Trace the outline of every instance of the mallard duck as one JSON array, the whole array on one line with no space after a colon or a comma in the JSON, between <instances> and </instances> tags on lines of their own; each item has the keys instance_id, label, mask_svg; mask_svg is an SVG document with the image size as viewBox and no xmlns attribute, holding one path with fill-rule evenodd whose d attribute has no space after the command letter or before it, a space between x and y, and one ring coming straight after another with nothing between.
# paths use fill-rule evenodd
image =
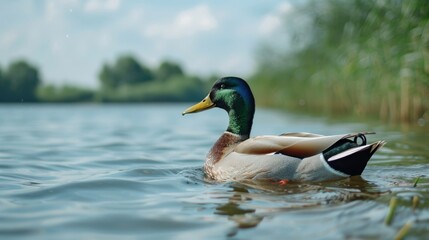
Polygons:
<instances>
[{"instance_id":1,"label":"mallard duck","mask_svg":"<svg viewBox=\"0 0 429 240\"><path fill-rule=\"evenodd\" d=\"M182 115L198 112L216 107L223 109L229 114L229 124L227 129L214 144L208 154L204 166L204 170L207 177L220 181L238 181L248 179L261 179L295 181L319 181L339 179L361 174L370 158L386 142L378 141L367 145L366 135L373 133L367 132L351 133L326 136L304 132L296 133L284 133L277 136L271 135L249 138L252 126L255 109L255 103L253 94L247 82L240 78L234 77L225 77L216 81L207 96L200 102L185 110Z\"/></svg>"}]
</instances>

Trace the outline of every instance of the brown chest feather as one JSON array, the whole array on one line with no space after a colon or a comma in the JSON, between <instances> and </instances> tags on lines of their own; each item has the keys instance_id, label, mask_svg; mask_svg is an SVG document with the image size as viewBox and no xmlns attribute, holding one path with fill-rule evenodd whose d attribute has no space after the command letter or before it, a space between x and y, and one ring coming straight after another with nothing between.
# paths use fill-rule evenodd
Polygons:
<instances>
[{"instance_id":1,"label":"brown chest feather","mask_svg":"<svg viewBox=\"0 0 429 240\"><path fill-rule=\"evenodd\" d=\"M236 145L244 140L244 138L238 135L233 134L228 132L225 132L216 142L211 149L208 155L207 160L211 162L211 164L215 164L217 162L232 151L233 151Z\"/></svg>"}]
</instances>

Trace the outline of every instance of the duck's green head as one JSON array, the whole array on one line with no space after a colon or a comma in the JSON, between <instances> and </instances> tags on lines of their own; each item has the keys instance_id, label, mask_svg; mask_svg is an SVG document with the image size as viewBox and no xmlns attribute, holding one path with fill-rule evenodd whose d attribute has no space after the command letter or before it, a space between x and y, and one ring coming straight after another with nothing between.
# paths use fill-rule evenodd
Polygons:
<instances>
[{"instance_id":1,"label":"duck's green head","mask_svg":"<svg viewBox=\"0 0 429 240\"><path fill-rule=\"evenodd\" d=\"M221 108L227 111L229 116L229 125L227 131L244 136L249 135L251 130L255 107L254 98L249 86L243 79L235 77L227 77L219 79L215 82L208 95L199 103L187 109L182 113L183 115L202 111L216 107Z\"/></svg>"}]
</instances>

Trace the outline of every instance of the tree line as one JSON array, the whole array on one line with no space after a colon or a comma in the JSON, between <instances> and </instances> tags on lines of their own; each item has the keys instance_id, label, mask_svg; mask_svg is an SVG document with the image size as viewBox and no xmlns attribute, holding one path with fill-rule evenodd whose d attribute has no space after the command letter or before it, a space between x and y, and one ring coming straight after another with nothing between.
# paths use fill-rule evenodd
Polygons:
<instances>
[{"instance_id":1,"label":"tree line","mask_svg":"<svg viewBox=\"0 0 429 240\"><path fill-rule=\"evenodd\" d=\"M38 100L36 94L36 90L41 82L39 72L37 68L28 62L23 60L12 62L5 71L0 70L0 102L35 102Z\"/></svg>"},{"instance_id":2,"label":"tree line","mask_svg":"<svg viewBox=\"0 0 429 240\"><path fill-rule=\"evenodd\" d=\"M186 73L178 63L171 61L163 61L155 68L151 68L143 64L131 55L121 55L112 63L104 63L98 74L99 88L94 90L76 86L70 85L57 86L45 83L41 78L38 68L34 65L25 60L19 60L12 62L3 72L0 68L0 102L150 102L183 101L193 101L198 100L203 97L204 92L208 86L204 79Z\"/></svg>"}]
</instances>

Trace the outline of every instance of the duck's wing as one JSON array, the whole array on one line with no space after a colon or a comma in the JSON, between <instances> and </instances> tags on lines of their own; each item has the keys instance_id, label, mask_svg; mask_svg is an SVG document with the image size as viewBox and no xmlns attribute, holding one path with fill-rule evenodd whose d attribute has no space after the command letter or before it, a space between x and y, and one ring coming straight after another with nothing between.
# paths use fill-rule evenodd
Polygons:
<instances>
[{"instance_id":1,"label":"duck's wing","mask_svg":"<svg viewBox=\"0 0 429 240\"><path fill-rule=\"evenodd\" d=\"M322 137L323 135L316 134L312 133L304 132L296 132L292 133L284 133L279 136L284 136L301 137Z\"/></svg>"},{"instance_id":2,"label":"duck's wing","mask_svg":"<svg viewBox=\"0 0 429 240\"><path fill-rule=\"evenodd\" d=\"M235 147L234 151L239 153L248 154L269 154L278 153L299 158L306 158L321 153L337 142L342 139L355 137L366 133L359 133L336 135L325 136L307 133L292 133L288 134L283 134L279 136L260 136L246 140Z\"/></svg>"}]
</instances>

